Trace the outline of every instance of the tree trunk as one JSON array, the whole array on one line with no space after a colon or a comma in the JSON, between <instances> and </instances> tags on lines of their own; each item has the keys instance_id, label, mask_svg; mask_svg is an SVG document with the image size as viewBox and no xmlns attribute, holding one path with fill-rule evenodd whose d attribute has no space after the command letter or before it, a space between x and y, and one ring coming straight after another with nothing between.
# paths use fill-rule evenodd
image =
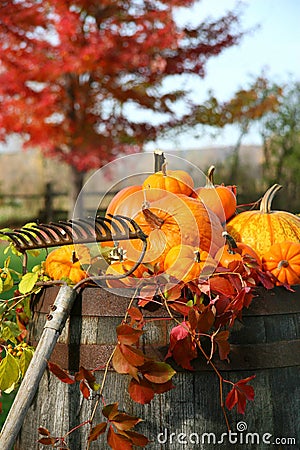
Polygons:
<instances>
[{"instance_id":1,"label":"tree trunk","mask_svg":"<svg viewBox=\"0 0 300 450\"><path fill-rule=\"evenodd\" d=\"M70 218L75 217L84 217L85 214L84 209L83 195L79 195L83 187L84 182L84 178L85 172L78 171L75 167L71 166L71 185L70 190L69 209L68 214Z\"/></svg>"}]
</instances>

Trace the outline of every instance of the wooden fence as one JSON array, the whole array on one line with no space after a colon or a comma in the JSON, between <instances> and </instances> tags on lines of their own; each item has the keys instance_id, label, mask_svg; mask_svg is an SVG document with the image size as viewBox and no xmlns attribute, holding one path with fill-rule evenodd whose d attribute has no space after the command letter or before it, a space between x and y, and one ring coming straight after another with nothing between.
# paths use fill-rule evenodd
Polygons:
<instances>
[{"instance_id":1,"label":"wooden fence","mask_svg":"<svg viewBox=\"0 0 300 450\"><path fill-rule=\"evenodd\" d=\"M0 226L18 226L28 221L38 221L47 223L51 221L70 219L68 210L69 200L69 193L56 191L52 183L46 183L44 193L34 194L30 194L18 192L9 194L0 193ZM85 193L85 199L87 203L85 210L85 215L91 215L96 213L99 215L104 215L106 209L111 199L116 193L114 190L107 193L103 192L91 192ZM93 205L99 204L97 202L100 202L98 207Z\"/></svg>"}]
</instances>

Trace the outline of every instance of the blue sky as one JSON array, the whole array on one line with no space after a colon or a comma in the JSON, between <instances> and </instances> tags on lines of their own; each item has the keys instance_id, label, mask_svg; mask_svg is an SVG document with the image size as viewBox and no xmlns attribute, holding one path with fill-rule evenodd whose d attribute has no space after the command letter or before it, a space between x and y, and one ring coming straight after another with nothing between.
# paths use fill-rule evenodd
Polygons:
<instances>
[{"instance_id":1,"label":"blue sky","mask_svg":"<svg viewBox=\"0 0 300 450\"><path fill-rule=\"evenodd\" d=\"M244 36L240 44L224 51L221 55L209 60L206 69L206 78L198 81L193 81L193 90L200 99L205 99L209 89L213 90L219 100L228 100L236 90L249 84L254 77L260 75L263 70L270 80L281 83L287 82L291 79L300 80L300 0L243 0L243 13L241 17L242 29L249 29L256 28L253 32ZM159 147L163 149L174 148L174 144L179 148L197 148L205 146L224 145L234 145L238 133L230 126L218 137L204 136L194 139L189 135L183 135L174 142L159 142ZM181 17L188 21L203 19L209 15L220 18L227 10L233 10L237 5L237 0L203 0L198 2L196 6L183 16L181 11ZM260 139L254 128L250 135L243 140L245 144L260 144Z\"/></svg>"}]
</instances>

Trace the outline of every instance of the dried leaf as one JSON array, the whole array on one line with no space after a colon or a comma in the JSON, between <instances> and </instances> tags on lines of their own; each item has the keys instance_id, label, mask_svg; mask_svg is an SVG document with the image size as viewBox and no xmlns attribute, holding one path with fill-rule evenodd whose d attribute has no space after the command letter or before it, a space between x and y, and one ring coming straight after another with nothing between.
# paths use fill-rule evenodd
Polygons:
<instances>
[{"instance_id":1,"label":"dried leaf","mask_svg":"<svg viewBox=\"0 0 300 450\"><path fill-rule=\"evenodd\" d=\"M141 373L142 372L144 377L149 381L160 384L161 383L165 383L171 379L175 374L176 373L174 369L168 364L164 362L150 361L151 362L147 362L141 369Z\"/></svg>"},{"instance_id":2,"label":"dried leaf","mask_svg":"<svg viewBox=\"0 0 300 450\"><path fill-rule=\"evenodd\" d=\"M118 430L124 431L129 430L135 426L138 423L142 421L142 419L138 418L122 412L120 412L113 418L112 422Z\"/></svg>"},{"instance_id":3,"label":"dried leaf","mask_svg":"<svg viewBox=\"0 0 300 450\"><path fill-rule=\"evenodd\" d=\"M39 427L38 429L38 433L44 436L45 436L49 437L50 435L50 431L47 429L43 427Z\"/></svg>"},{"instance_id":4,"label":"dried leaf","mask_svg":"<svg viewBox=\"0 0 300 450\"><path fill-rule=\"evenodd\" d=\"M108 431L107 440L108 445L114 450L132 450L132 444L131 440L127 437L121 434L117 433L113 430L112 426L110 426Z\"/></svg>"},{"instance_id":5,"label":"dried leaf","mask_svg":"<svg viewBox=\"0 0 300 450\"><path fill-rule=\"evenodd\" d=\"M143 331L134 328L129 325L126 324L122 324L117 327L116 332L117 330L118 341L123 344L131 345L137 343L140 337L143 333Z\"/></svg>"},{"instance_id":6,"label":"dried leaf","mask_svg":"<svg viewBox=\"0 0 300 450\"><path fill-rule=\"evenodd\" d=\"M229 335L229 331L225 330L223 331L219 331L214 337L214 343L216 343L218 348L219 356L221 360L228 360L228 355L230 351L230 345L228 341Z\"/></svg>"},{"instance_id":7,"label":"dried leaf","mask_svg":"<svg viewBox=\"0 0 300 450\"><path fill-rule=\"evenodd\" d=\"M91 442L97 440L98 437L106 431L107 423L108 422L101 422L91 429L88 439L88 442Z\"/></svg>"},{"instance_id":8,"label":"dried leaf","mask_svg":"<svg viewBox=\"0 0 300 450\"><path fill-rule=\"evenodd\" d=\"M135 445L140 447L144 447L150 442L147 437L142 434L136 432L131 430L129 430L125 432L122 432L122 434L130 439L134 446Z\"/></svg>"},{"instance_id":9,"label":"dried leaf","mask_svg":"<svg viewBox=\"0 0 300 450\"><path fill-rule=\"evenodd\" d=\"M214 323L215 319L215 316L210 305L206 306L199 316L197 324L197 328L200 333L205 333L210 330L210 329Z\"/></svg>"},{"instance_id":10,"label":"dried leaf","mask_svg":"<svg viewBox=\"0 0 300 450\"><path fill-rule=\"evenodd\" d=\"M128 389L129 394L132 400L138 403L142 404L146 404L150 403L153 398L155 393L153 388L152 383L143 378L144 379L141 379L137 380L133 378L130 382Z\"/></svg>"},{"instance_id":11,"label":"dried leaf","mask_svg":"<svg viewBox=\"0 0 300 450\"><path fill-rule=\"evenodd\" d=\"M117 413L118 415L118 402L115 402L115 403L104 406L102 410L103 415L110 420L112 420Z\"/></svg>"},{"instance_id":12,"label":"dried leaf","mask_svg":"<svg viewBox=\"0 0 300 450\"><path fill-rule=\"evenodd\" d=\"M76 381L74 376L69 374L69 373L56 364L51 362L48 362L48 367L51 372L61 381L67 384L74 384Z\"/></svg>"}]
</instances>

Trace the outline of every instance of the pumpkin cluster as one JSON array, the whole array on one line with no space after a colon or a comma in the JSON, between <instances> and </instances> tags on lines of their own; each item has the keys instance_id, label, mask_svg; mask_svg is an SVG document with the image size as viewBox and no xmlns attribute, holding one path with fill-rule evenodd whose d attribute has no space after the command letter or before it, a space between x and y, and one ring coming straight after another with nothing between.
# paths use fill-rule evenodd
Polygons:
<instances>
[{"instance_id":1,"label":"pumpkin cluster","mask_svg":"<svg viewBox=\"0 0 300 450\"><path fill-rule=\"evenodd\" d=\"M272 211L271 204L274 196L281 187L277 184L269 188L261 200L259 209L253 209L238 213L235 186L215 185L213 178L215 167L211 166L207 173L205 187L196 187L190 174L183 170L168 170L165 162L159 171L146 176L142 184L128 186L122 189L113 197L106 211L106 216L120 215L132 218L147 236L148 245L141 264L133 271L131 270L139 259L142 251L142 243L138 240L125 240L121 242L122 251L119 260L110 261L106 271L108 287L133 287L135 281L161 274L184 283L210 276L219 267L229 270L234 270L235 266L240 263L250 268L255 267L270 274L274 279L276 284L286 284L291 285L300 283L300 217L285 211ZM81 246L74 247L68 246L51 252L46 261L46 271L52 279L67 279L75 284L89 275L83 267L92 262L87 247ZM129 271L131 276L123 277Z\"/></svg>"}]
</instances>

